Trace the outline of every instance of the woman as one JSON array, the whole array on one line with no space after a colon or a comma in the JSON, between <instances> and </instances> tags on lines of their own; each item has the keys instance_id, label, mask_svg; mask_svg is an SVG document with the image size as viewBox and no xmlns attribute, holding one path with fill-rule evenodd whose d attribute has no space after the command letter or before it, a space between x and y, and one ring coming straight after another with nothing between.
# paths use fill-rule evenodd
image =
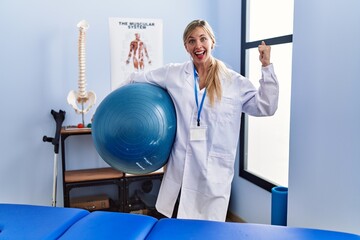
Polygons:
<instances>
[{"instance_id":1,"label":"woman","mask_svg":"<svg viewBox=\"0 0 360 240\"><path fill-rule=\"evenodd\" d=\"M259 47L260 59L262 66L262 76L259 89L256 89L248 79L228 68L219 60L215 59L211 54L216 42L214 34L208 23L203 20L194 20L186 28L183 35L184 47L191 57L191 61L179 64L169 64L161 68L130 77L132 82L145 82L158 85L167 90L172 99L175 106L177 117L177 126L176 137L159 192L156 207L158 211L168 217L172 216L175 204L178 198L177 218L181 218L225 221L234 171L234 165L239 135L242 112L255 116L269 116L274 114L277 108L278 98L278 83L270 59L270 47L263 42Z\"/></svg>"}]
</instances>

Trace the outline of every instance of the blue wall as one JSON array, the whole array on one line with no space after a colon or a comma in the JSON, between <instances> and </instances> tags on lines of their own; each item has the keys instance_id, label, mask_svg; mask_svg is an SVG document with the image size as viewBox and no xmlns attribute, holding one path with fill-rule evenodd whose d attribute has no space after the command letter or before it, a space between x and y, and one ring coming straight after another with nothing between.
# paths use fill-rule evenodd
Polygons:
<instances>
[{"instance_id":1,"label":"blue wall","mask_svg":"<svg viewBox=\"0 0 360 240\"><path fill-rule=\"evenodd\" d=\"M289 210L288 221L290 225L331 229L354 232L360 234L360 118L360 78L359 74L360 62L360 16L358 12L360 5L358 0L335 1L318 0L314 1L295 1L295 13L294 30L291 129L290 148L289 197Z\"/></svg>"}]
</instances>

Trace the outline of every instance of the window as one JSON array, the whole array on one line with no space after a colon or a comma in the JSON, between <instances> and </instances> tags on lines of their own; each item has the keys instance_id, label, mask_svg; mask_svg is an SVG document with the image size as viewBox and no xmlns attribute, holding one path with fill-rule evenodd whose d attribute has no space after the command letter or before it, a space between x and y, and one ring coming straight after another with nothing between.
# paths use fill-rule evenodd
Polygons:
<instances>
[{"instance_id":1,"label":"window","mask_svg":"<svg viewBox=\"0 0 360 240\"><path fill-rule=\"evenodd\" d=\"M271 117L267 117L263 118L253 117L243 114L240 136L241 140L240 149L240 176L261 187L269 191L276 185L287 186L288 182L289 130L290 132L290 111L291 89L292 45L293 9L294 0L242 0L242 7L241 66L241 74L249 78L255 86L259 85L258 80L261 76L260 68L261 64L258 59L258 46L263 39L266 43L271 46L271 62L274 63L275 72L278 78L280 86L279 106L275 115Z\"/></svg>"}]
</instances>

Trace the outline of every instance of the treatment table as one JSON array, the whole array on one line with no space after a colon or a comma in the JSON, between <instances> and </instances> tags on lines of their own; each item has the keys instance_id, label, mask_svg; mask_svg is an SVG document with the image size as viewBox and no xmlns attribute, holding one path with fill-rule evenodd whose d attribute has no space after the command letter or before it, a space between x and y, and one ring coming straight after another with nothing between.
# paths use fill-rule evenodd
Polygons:
<instances>
[{"instance_id":1,"label":"treatment table","mask_svg":"<svg viewBox=\"0 0 360 240\"><path fill-rule=\"evenodd\" d=\"M84 209L42 206L19 204L9 204L5 203L0 205L0 240L9 240L16 239L27 240L56 239L63 240L67 239L76 240L106 239L145 240L225 240L237 239L238 240L316 240L320 239L329 240L360 240L360 236L353 234L341 232L312 229L259 224L208 221L202 220L191 220L164 218L159 220L150 216L129 213L98 211L90 212Z\"/></svg>"}]
</instances>

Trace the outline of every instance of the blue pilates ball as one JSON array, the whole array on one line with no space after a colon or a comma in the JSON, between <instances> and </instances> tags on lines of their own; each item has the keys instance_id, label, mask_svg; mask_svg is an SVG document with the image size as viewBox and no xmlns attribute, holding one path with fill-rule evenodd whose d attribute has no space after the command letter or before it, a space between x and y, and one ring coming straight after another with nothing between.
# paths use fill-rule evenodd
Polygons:
<instances>
[{"instance_id":1,"label":"blue pilates ball","mask_svg":"<svg viewBox=\"0 0 360 240\"><path fill-rule=\"evenodd\" d=\"M126 173L137 174L146 174L157 170L165 165L169 157L175 137L177 124L175 107L170 96L165 90L160 87L146 83L133 83L121 87L115 90L105 97L96 110L93 118L92 127L92 136L95 147L102 159L115 169L119 170Z\"/></svg>"}]
</instances>

